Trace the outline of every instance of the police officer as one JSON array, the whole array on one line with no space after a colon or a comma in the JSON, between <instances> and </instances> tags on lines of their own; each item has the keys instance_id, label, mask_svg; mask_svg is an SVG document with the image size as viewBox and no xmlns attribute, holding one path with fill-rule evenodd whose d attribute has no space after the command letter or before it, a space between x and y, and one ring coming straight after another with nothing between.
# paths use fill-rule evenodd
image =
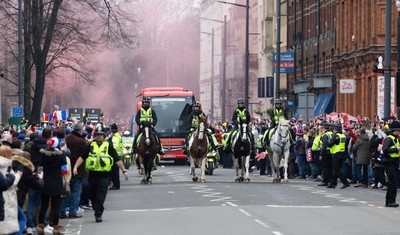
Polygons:
<instances>
[{"instance_id":1,"label":"police officer","mask_svg":"<svg viewBox=\"0 0 400 235\"><path fill-rule=\"evenodd\" d=\"M133 153L136 154L138 153L137 144L137 139L139 135L143 132L143 122L150 122L153 128L157 123L157 116L155 110L150 108L150 98L148 97L143 97L142 100L142 107L139 111L138 109L135 119L135 121L139 129L135 137L133 145ZM163 155L164 155L164 152L159 138L157 134L155 134L158 144L158 154ZM155 131L154 128L153 131Z\"/></svg>"},{"instance_id":2,"label":"police officer","mask_svg":"<svg viewBox=\"0 0 400 235\"><path fill-rule=\"evenodd\" d=\"M343 184L344 185L340 188L343 189L347 187L350 187L350 185L346 178L344 177L342 172L341 170L344 158L345 158L345 153L347 152L346 141L347 139L345 135L340 132L342 132L342 128L340 124L336 124L332 126L334 135L333 133L331 141L332 148L331 146L332 162L333 174L330 183L327 188L335 188L337 184L337 178L339 178Z\"/></svg>"},{"instance_id":3,"label":"police officer","mask_svg":"<svg viewBox=\"0 0 400 235\"><path fill-rule=\"evenodd\" d=\"M382 148L383 154L383 161L384 169L388 178L388 189L386 195L386 200L385 207L397 207L400 205L396 203L397 189L397 179L399 163L400 151L400 144L398 139L400 132L400 124L398 121L394 121L390 126L390 133L384 141Z\"/></svg>"},{"instance_id":4,"label":"police officer","mask_svg":"<svg viewBox=\"0 0 400 235\"><path fill-rule=\"evenodd\" d=\"M129 154L131 159L132 159L131 153L131 149L133 145L134 139L131 135L131 132L127 130L125 131L124 132L122 138L122 147L123 151L124 149L128 151L127 155L128 154ZM125 156L121 156L121 158L127 156L123 155ZM129 165L128 164L127 169L129 169ZM132 161L131 162L132 164Z\"/></svg>"},{"instance_id":5,"label":"police officer","mask_svg":"<svg viewBox=\"0 0 400 235\"><path fill-rule=\"evenodd\" d=\"M322 176L323 180L322 181L318 186L327 186L330 181L332 177L332 162L330 149L331 149L329 145L331 140L333 136L333 132L329 129L331 126L331 124L324 122L320 124L322 128L323 135L322 136L322 145L319 159L320 159L322 166Z\"/></svg>"},{"instance_id":6,"label":"police officer","mask_svg":"<svg viewBox=\"0 0 400 235\"><path fill-rule=\"evenodd\" d=\"M284 102L280 99L276 99L274 102L275 107L274 108L270 114L271 120L271 129L278 125L280 120L285 119L287 119L287 111L282 107L283 103Z\"/></svg>"},{"instance_id":7,"label":"police officer","mask_svg":"<svg viewBox=\"0 0 400 235\"><path fill-rule=\"evenodd\" d=\"M99 131L94 134L95 139L86 149L78 159L73 169L73 174L76 175L78 174L77 168L85 161L86 170L89 172L88 181L88 186L89 196L92 202L96 222L102 222L102 215L104 211L104 203L106 198L111 169L114 163L115 162L122 171L126 180L128 180L128 175L126 170L116 151L113 146L112 142L105 141L106 133Z\"/></svg>"},{"instance_id":8,"label":"police officer","mask_svg":"<svg viewBox=\"0 0 400 235\"><path fill-rule=\"evenodd\" d=\"M232 121L234 124L234 128L235 130L238 129L238 125L242 123L246 123L249 127L250 119L250 115L249 111L245 108L245 101L243 98L239 98L237 101L238 106L233 113L232 117ZM251 131L249 131L249 135L251 144L251 149L255 151L254 137ZM230 149L232 134L230 134L228 139L226 149Z\"/></svg>"},{"instance_id":9,"label":"police officer","mask_svg":"<svg viewBox=\"0 0 400 235\"><path fill-rule=\"evenodd\" d=\"M187 151L189 138L191 135L196 129L198 127L199 117L203 115L205 116L205 114L202 110L201 107L201 103L198 101L196 101L193 105L193 109L192 111L188 117L187 122L187 126L189 126L189 133L186 135L185 140L185 147L183 151L183 154L188 154L188 152Z\"/></svg>"},{"instance_id":10,"label":"police officer","mask_svg":"<svg viewBox=\"0 0 400 235\"><path fill-rule=\"evenodd\" d=\"M113 146L117 153L119 157L121 157L122 151L122 140L121 136L118 131L118 127L115 122L110 127L111 134L111 138L109 138L109 141L111 141L113 145ZM111 173L111 177L110 179L113 184L114 185L108 189L110 190L119 190L120 188L120 183L118 166L114 163Z\"/></svg>"}]
</instances>

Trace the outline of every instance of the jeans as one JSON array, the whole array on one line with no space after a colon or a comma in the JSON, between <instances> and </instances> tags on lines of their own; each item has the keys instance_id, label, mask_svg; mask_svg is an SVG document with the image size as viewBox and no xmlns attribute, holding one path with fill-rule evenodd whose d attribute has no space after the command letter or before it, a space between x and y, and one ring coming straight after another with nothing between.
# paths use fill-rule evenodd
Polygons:
<instances>
[{"instance_id":1,"label":"jeans","mask_svg":"<svg viewBox=\"0 0 400 235\"><path fill-rule=\"evenodd\" d=\"M70 181L70 195L64 198L61 208L61 215L65 215L66 213L66 209L69 208L69 215L71 215L75 216L77 212L80 203L82 188L82 179L77 179L79 178L72 177Z\"/></svg>"},{"instance_id":2,"label":"jeans","mask_svg":"<svg viewBox=\"0 0 400 235\"><path fill-rule=\"evenodd\" d=\"M298 162L299 176L301 177L305 177L306 173L306 155L304 154L296 154L297 162Z\"/></svg>"},{"instance_id":3,"label":"jeans","mask_svg":"<svg viewBox=\"0 0 400 235\"><path fill-rule=\"evenodd\" d=\"M310 162L309 165L311 169L311 175L313 178L317 178L318 174L317 173L317 168L315 163L314 162Z\"/></svg>"},{"instance_id":4,"label":"jeans","mask_svg":"<svg viewBox=\"0 0 400 235\"><path fill-rule=\"evenodd\" d=\"M356 178L359 183L366 184L367 186L368 182L368 165L363 165L357 164L356 167L356 172L357 176ZM362 170L362 175L361 172L361 168Z\"/></svg>"},{"instance_id":5,"label":"jeans","mask_svg":"<svg viewBox=\"0 0 400 235\"><path fill-rule=\"evenodd\" d=\"M26 215L27 213L27 224L26 222L27 227L32 227L30 228L36 227L36 217L35 219L36 211L36 207L37 209L40 205L41 200L40 193L39 191L36 191L30 188L29 187L28 195L28 199L27 210Z\"/></svg>"},{"instance_id":6,"label":"jeans","mask_svg":"<svg viewBox=\"0 0 400 235\"><path fill-rule=\"evenodd\" d=\"M20 206L18 206L18 215L19 227L21 229L17 232L10 234L11 235L22 235L26 224L26 218L24 212Z\"/></svg>"}]
</instances>

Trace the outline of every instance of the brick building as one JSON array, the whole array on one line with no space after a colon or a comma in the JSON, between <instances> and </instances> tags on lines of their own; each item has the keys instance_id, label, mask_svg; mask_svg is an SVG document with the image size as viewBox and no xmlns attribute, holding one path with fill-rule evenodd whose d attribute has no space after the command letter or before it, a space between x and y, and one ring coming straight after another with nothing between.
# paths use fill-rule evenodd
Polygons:
<instances>
[{"instance_id":1,"label":"brick building","mask_svg":"<svg viewBox=\"0 0 400 235\"><path fill-rule=\"evenodd\" d=\"M288 47L296 53L296 73L289 76L290 96L297 98L298 94L295 93L294 85L302 82L310 84L306 92L314 93L318 100L322 94L332 94L334 98L332 102L332 111L321 108L321 112L330 111L345 112L355 116L361 114L372 117L375 113L379 115L383 113L382 102L383 98L378 92L379 84L382 80L383 74L374 73L373 68L376 63L378 56L384 56L385 36L385 0L290 0L288 8ZM397 9L393 0L392 13L392 70L396 71L396 27ZM316 88L314 83L317 76L326 79L325 84L331 81L332 87ZM355 93L342 93L340 85L345 83L355 89ZM391 76L396 76L394 71ZM393 95L391 100L395 100Z\"/></svg>"}]
</instances>

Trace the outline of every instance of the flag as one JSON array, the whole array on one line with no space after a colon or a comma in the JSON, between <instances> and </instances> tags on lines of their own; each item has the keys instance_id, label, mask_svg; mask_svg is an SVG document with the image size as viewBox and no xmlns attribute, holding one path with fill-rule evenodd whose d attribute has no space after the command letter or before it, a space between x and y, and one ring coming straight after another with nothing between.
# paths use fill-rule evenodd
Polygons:
<instances>
[{"instance_id":1,"label":"flag","mask_svg":"<svg viewBox=\"0 0 400 235\"><path fill-rule=\"evenodd\" d=\"M59 111L54 111L52 116L52 120L56 121L59 120L58 117L57 112Z\"/></svg>"},{"instance_id":2,"label":"flag","mask_svg":"<svg viewBox=\"0 0 400 235\"><path fill-rule=\"evenodd\" d=\"M67 119L67 114L66 110L62 110L60 111L61 113L61 120L66 121Z\"/></svg>"},{"instance_id":3,"label":"flag","mask_svg":"<svg viewBox=\"0 0 400 235\"><path fill-rule=\"evenodd\" d=\"M49 114L47 114L43 112L42 122L43 121L44 122L48 122L49 120L49 116L50 118Z\"/></svg>"}]
</instances>

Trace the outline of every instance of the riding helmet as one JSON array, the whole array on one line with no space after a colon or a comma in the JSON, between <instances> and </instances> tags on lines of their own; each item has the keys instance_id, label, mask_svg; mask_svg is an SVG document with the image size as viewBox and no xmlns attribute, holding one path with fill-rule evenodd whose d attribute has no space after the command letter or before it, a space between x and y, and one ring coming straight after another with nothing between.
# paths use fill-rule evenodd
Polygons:
<instances>
[{"instance_id":1,"label":"riding helmet","mask_svg":"<svg viewBox=\"0 0 400 235\"><path fill-rule=\"evenodd\" d=\"M245 104L245 100L243 98L239 98L237 101L238 106L240 104Z\"/></svg>"}]
</instances>

